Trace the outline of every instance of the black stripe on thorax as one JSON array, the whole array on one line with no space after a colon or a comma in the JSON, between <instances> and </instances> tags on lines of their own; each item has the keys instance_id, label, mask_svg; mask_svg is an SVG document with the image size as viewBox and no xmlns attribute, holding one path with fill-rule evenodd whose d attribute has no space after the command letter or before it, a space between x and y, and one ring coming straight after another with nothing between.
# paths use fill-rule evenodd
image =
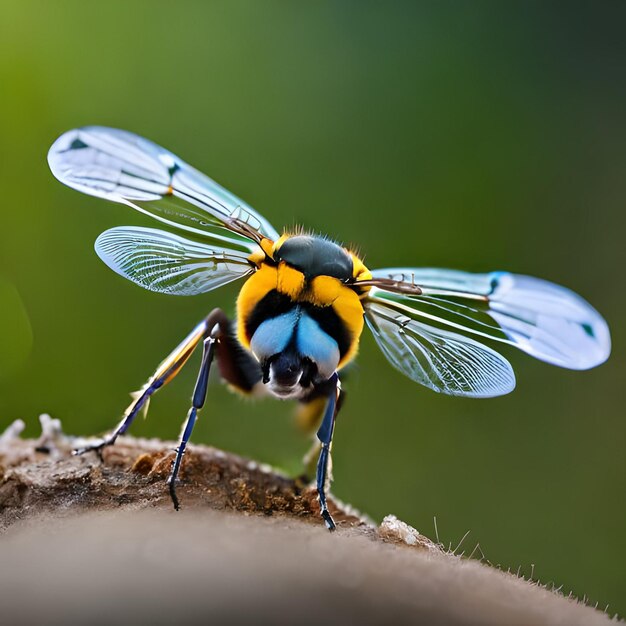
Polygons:
<instances>
[{"instance_id":1,"label":"black stripe on thorax","mask_svg":"<svg viewBox=\"0 0 626 626\"><path fill-rule=\"evenodd\" d=\"M245 327L247 335L250 339L262 322L287 312L293 308L295 304L290 297L277 291L276 289L272 289L261 298L254 307L251 313L245 321Z\"/></svg>"}]
</instances>

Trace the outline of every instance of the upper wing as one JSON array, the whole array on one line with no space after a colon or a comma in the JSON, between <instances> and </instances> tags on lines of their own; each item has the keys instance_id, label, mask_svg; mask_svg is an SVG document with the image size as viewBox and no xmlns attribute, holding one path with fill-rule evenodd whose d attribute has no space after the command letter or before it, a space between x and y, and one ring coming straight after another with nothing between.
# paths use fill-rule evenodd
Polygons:
<instances>
[{"instance_id":1,"label":"upper wing","mask_svg":"<svg viewBox=\"0 0 626 626\"><path fill-rule=\"evenodd\" d=\"M49 150L48 163L55 177L66 185L88 194L128 205L169 225L216 240L222 239L226 233L231 242L235 232L241 242L257 242L264 237L275 240L280 236L269 222L241 200L167 150L130 132L103 127L92 126L69 131L58 138Z\"/></svg>"},{"instance_id":2,"label":"upper wing","mask_svg":"<svg viewBox=\"0 0 626 626\"><path fill-rule=\"evenodd\" d=\"M149 290L174 295L194 295L209 291L251 273L255 270L248 261L246 252L238 252L216 245L195 242L174 234L155 229L135 227L118 227L103 232L96 240L95 249L102 260L112 269L124 277Z\"/></svg>"},{"instance_id":3,"label":"upper wing","mask_svg":"<svg viewBox=\"0 0 626 626\"><path fill-rule=\"evenodd\" d=\"M607 324L597 311L582 298L568 289L540 279L502 272L494 272L487 274L473 274L454 270L414 268L391 268L372 271L372 284L391 280L401 286L388 291L380 287L372 287L365 303L381 303L396 312L422 322L455 329L510 344L537 358L552 364L572 369L587 369L598 365L608 358L611 346L610 336ZM419 286L418 293L409 293L411 285Z\"/></svg>"},{"instance_id":4,"label":"upper wing","mask_svg":"<svg viewBox=\"0 0 626 626\"><path fill-rule=\"evenodd\" d=\"M392 365L413 380L436 391L450 395L484 398L507 394L515 388L515 377L509 362L495 351L471 339L451 331L436 328L420 322L381 301L370 301L365 305L366 321L380 347Z\"/></svg>"}]
</instances>

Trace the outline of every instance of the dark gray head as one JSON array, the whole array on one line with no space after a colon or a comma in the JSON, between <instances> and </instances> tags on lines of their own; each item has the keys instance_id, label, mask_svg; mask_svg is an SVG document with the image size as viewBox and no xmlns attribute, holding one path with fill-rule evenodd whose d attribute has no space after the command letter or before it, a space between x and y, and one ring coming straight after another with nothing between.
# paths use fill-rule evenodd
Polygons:
<instances>
[{"instance_id":1,"label":"dark gray head","mask_svg":"<svg viewBox=\"0 0 626 626\"><path fill-rule=\"evenodd\" d=\"M288 350L272 356L263 364L263 382L267 384L272 394L284 399L301 397L310 391L312 383L318 374L316 365L310 359L299 354L294 350Z\"/></svg>"},{"instance_id":2,"label":"dark gray head","mask_svg":"<svg viewBox=\"0 0 626 626\"><path fill-rule=\"evenodd\" d=\"M276 261L282 260L302 273L308 278L323 275L337 278L344 281L350 279L353 274L353 262L351 256L339 245L326 239L309 235L299 235L287 238L274 255Z\"/></svg>"}]
</instances>

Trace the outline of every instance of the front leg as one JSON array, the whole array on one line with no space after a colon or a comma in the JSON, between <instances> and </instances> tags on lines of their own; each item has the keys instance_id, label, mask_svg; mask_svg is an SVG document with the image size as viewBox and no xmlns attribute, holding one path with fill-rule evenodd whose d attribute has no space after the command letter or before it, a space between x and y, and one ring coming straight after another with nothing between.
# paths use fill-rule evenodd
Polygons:
<instances>
[{"instance_id":1,"label":"front leg","mask_svg":"<svg viewBox=\"0 0 626 626\"><path fill-rule=\"evenodd\" d=\"M320 505L320 513L329 531L335 531L336 525L327 507L326 492L326 488L330 480L328 475L328 471L333 434L336 417L338 410L338 405L341 389L340 381L336 371L329 380L328 402L322 423L317 433L317 437L321 445L321 449L317 466L317 485L318 497Z\"/></svg>"},{"instance_id":2,"label":"front leg","mask_svg":"<svg viewBox=\"0 0 626 626\"><path fill-rule=\"evenodd\" d=\"M204 337L202 360L197 380L195 385L187 418L182 430L168 482L170 495L175 509L180 510L179 501L176 490L178 475L186 448L198 415L206 400L210 368L215 357L223 379L239 392L244 393L250 393L261 379L261 372L257 362L240 347L232 333L232 324L223 314L218 318L211 318L215 323L209 333Z\"/></svg>"},{"instance_id":3,"label":"front leg","mask_svg":"<svg viewBox=\"0 0 626 626\"><path fill-rule=\"evenodd\" d=\"M83 454L89 451L95 451L100 455L103 448L114 444L117 438L128 430L135 418L142 410L146 412L151 396L168 383L177 375L188 360L197 346L211 331L216 325L225 326L229 321L220 309L215 309L199 324L193 330L161 363L142 389L133 395L133 401L124 414L122 419L112 433L94 443L75 450L73 454Z\"/></svg>"},{"instance_id":4,"label":"front leg","mask_svg":"<svg viewBox=\"0 0 626 626\"><path fill-rule=\"evenodd\" d=\"M170 495L175 509L179 510L179 501L176 492L176 483L181 463L189 440L199 412L204 405L206 399L210 369L214 354L215 344L219 336L219 325L216 325L211 334L204 339L203 348L203 354L200 369L192 397L192 405L189 411L185 425L182 431L179 444L168 481Z\"/></svg>"}]
</instances>

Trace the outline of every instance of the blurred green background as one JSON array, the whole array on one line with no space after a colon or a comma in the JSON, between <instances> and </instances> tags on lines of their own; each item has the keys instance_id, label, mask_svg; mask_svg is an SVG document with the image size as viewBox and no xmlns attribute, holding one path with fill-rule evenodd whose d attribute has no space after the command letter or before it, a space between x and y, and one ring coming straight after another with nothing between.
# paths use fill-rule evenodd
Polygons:
<instances>
[{"instance_id":1,"label":"blurred green background","mask_svg":"<svg viewBox=\"0 0 626 626\"><path fill-rule=\"evenodd\" d=\"M518 376L518 389L508 397L483 401L441 397L408 381L389 366L369 335L363 338L360 357L346 384L349 396L336 431L334 456L335 494L378 519L391 511L432 537L435 515L441 540L454 546L471 530L460 551L471 552L477 542L490 562L540 578L624 614L625 494L625 353L626 43L624 2L220 2L38 2L0 0L0 346L0 429L18 417L27 421L30 436L38 433L37 415L45 411L62 420L68 432L90 434L109 429L157 363L201 317L216 305L232 312L237 286L188 300L149 293L115 275L94 255L93 240L106 227L149 223L131 210L73 192L52 179L45 160L48 147L63 130L90 123L130 129L171 149L261 210L278 227L300 224L361 247L370 266L444 266L479 271L504 268L553 280L580 292L605 315L612 329L614 352L608 364L588 372L566 372L507 349ZM215 384L193 438L294 471L309 443L295 428L290 404L267 400L253 405ZM196 373L193 364L151 404L150 418L133 429L134 434L175 438L185 414Z\"/></svg>"}]
</instances>

